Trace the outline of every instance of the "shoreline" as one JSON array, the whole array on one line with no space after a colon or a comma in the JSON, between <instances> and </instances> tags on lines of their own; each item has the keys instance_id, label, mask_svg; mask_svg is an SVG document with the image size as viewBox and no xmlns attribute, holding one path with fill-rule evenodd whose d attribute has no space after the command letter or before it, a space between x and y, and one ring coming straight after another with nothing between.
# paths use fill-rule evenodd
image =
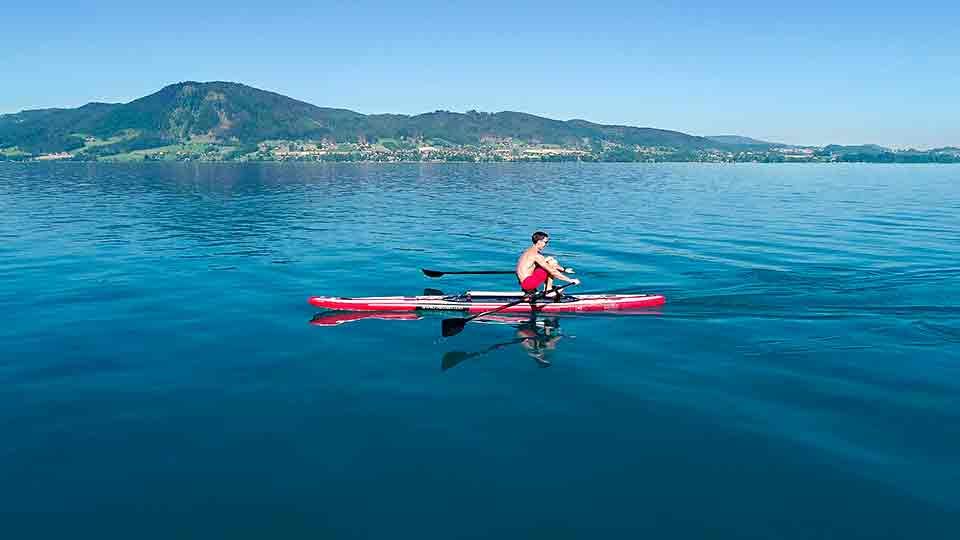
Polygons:
<instances>
[{"instance_id":1,"label":"shoreline","mask_svg":"<svg viewBox=\"0 0 960 540\"><path fill-rule=\"evenodd\" d=\"M245 164L306 165L348 165L352 164L373 165L538 165L651 165L678 164L727 165L827 165L832 166L847 165L925 166L930 165L941 166L960 165L960 161L952 162L929 161L923 162L834 161L656 161L534 161L530 160L502 161L363 161L265 160L145 160L141 161L107 160L40 159L0 160L0 166L7 164L70 164L87 165L91 164L112 165L230 164L241 165Z\"/></svg>"}]
</instances>

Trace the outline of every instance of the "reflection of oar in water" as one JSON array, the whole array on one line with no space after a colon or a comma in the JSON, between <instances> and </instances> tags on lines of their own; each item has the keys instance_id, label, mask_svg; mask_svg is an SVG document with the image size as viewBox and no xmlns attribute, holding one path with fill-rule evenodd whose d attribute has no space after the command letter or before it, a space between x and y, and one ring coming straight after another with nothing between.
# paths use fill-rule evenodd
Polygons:
<instances>
[{"instance_id":1,"label":"reflection of oar in water","mask_svg":"<svg viewBox=\"0 0 960 540\"><path fill-rule=\"evenodd\" d=\"M533 303L549 294L558 292L576 283L570 283L533 294L524 295L520 299L506 304L492 310L487 311L465 318L451 318L442 320L442 335L445 337L451 337L461 332L467 323L478 318L495 313L526 302Z\"/></svg>"},{"instance_id":2,"label":"reflection of oar in water","mask_svg":"<svg viewBox=\"0 0 960 540\"><path fill-rule=\"evenodd\" d=\"M484 355L495 350L511 345L517 344L532 339L537 339L534 337L523 337L492 345L481 351L473 352L453 351L445 353L442 358L441 368L445 371L468 359Z\"/></svg>"}]
</instances>

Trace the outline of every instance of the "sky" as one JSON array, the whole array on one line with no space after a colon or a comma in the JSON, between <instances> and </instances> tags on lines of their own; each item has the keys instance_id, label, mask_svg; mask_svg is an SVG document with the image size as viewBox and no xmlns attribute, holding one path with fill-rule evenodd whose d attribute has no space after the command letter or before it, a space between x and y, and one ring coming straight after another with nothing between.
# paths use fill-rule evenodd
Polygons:
<instances>
[{"instance_id":1,"label":"sky","mask_svg":"<svg viewBox=\"0 0 960 540\"><path fill-rule=\"evenodd\" d=\"M821 2L668 2L643 0L592 2L453 2L447 1L270 3L241 0L167 1L144 6L128 1L50 2L8 4L0 12L0 114L45 107L76 107L91 101L128 102L180 81L236 81L326 107L346 108L363 113L418 113L440 110L520 111L563 120L578 118L596 122L676 130L697 135L737 134L775 142L818 145L872 143L901 148L960 146L960 33L960 2Z\"/></svg>"}]
</instances>

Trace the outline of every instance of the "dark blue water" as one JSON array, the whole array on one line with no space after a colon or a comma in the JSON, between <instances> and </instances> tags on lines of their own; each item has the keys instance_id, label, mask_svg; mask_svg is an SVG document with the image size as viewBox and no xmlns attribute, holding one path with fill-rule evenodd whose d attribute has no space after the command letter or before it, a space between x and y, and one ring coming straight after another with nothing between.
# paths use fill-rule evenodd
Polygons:
<instances>
[{"instance_id":1,"label":"dark blue water","mask_svg":"<svg viewBox=\"0 0 960 540\"><path fill-rule=\"evenodd\" d=\"M527 538L958 538L960 522L960 166L612 164L510 165L192 165L0 164L0 412L0 535L4 538ZM421 320L361 320L336 326L312 326L308 295L419 294L426 287L454 291L513 288L512 280L498 276L425 278L419 267L509 269L536 228L552 234L551 251L584 279L579 291L659 291L669 298L665 307L639 316L569 316L529 323L471 324L456 338L438 339L442 314L426 314Z\"/></svg>"}]
</instances>

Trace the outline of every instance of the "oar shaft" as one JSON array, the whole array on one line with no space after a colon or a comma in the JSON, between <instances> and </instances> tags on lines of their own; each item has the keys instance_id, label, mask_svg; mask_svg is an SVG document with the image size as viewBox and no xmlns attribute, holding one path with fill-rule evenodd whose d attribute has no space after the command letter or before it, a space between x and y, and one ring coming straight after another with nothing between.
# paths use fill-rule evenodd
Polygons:
<instances>
[{"instance_id":1,"label":"oar shaft","mask_svg":"<svg viewBox=\"0 0 960 540\"><path fill-rule=\"evenodd\" d=\"M485 270L483 271L457 271L443 272L446 274L461 274L465 275L482 274L503 274L501 275L512 274L516 271L502 270Z\"/></svg>"},{"instance_id":2,"label":"oar shaft","mask_svg":"<svg viewBox=\"0 0 960 540\"><path fill-rule=\"evenodd\" d=\"M559 286L527 296L522 297L520 300L512 302L491 310L474 315L466 318L465 322L501 311L522 303L534 301L547 295L554 292L558 292L567 287L573 285L573 283L568 283L562 286Z\"/></svg>"},{"instance_id":3,"label":"oar shaft","mask_svg":"<svg viewBox=\"0 0 960 540\"><path fill-rule=\"evenodd\" d=\"M465 271L440 271L428 269L421 269L424 274L429 277L440 277L444 275L506 275L513 274L516 272L509 270L487 270Z\"/></svg>"},{"instance_id":4,"label":"oar shaft","mask_svg":"<svg viewBox=\"0 0 960 540\"><path fill-rule=\"evenodd\" d=\"M462 331L466 324L475 319L488 315L502 311L525 302L530 302L532 303L548 294L558 292L571 285L578 283L580 281L573 281L573 282L541 292L523 296L519 300L510 302L495 309L490 310L465 318L457 318L443 319L441 327L443 337L450 337L457 334ZM531 310L535 311L534 306L531 306Z\"/></svg>"}]
</instances>

